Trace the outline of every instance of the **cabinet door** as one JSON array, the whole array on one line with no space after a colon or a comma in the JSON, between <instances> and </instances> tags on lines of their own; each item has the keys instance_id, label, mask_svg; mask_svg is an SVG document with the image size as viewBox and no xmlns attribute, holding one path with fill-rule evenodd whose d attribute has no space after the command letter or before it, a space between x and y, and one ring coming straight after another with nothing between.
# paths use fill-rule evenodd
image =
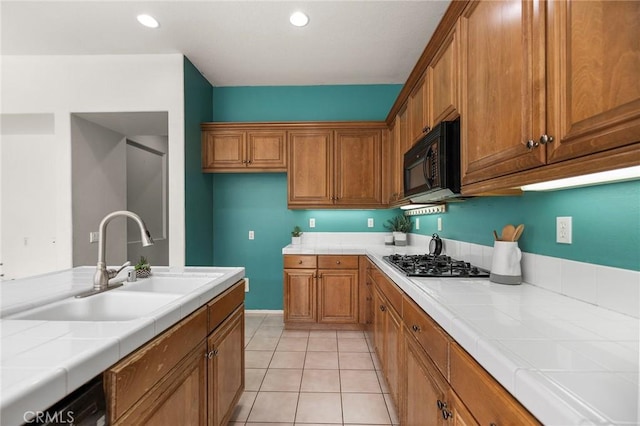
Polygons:
<instances>
[{"instance_id":1,"label":"cabinet door","mask_svg":"<svg viewBox=\"0 0 640 426\"><path fill-rule=\"evenodd\" d=\"M471 414L467 408L458 397L453 390L450 390L448 399L450 408L448 410L451 416L451 420L450 421L453 426L478 426L479 424Z\"/></svg>"},{"instance_id":2,"label":"cabinet door","mask_svg":"<svg viewBox=\"0 0 640 426\"><path fill-rule=\"evenodd\" d=\"M333 153L332 142L332 131L291 131L288 135L288 206L320 206L333 204L333 180L332 157Z\"/></svg>"},{"instance_id":3,"label":"cabinet door","mask_svg":"<svg viewBox=\"0 0 640 426\"><path fill-rule=\"evenodd\" d=\"M234 408L244 389L244 305L242 305L213 333L208 337L208 381L209 425L220 426L227 424Z\"/></svg>"},{"instance_id":4,"label":"cabinet door","mask_svg":"<svg viewBox=\"0 0 640 426\"><path fill-rule=\"evenodd\" d=\"M556 162L626 145L640 141L640 1L580 1L558 0L547 3L549 46L547 61L549 75L548 86L548 132L555 139L547 148L549 162Z\"/></svg>"},{"instance_id":5,"label":"cabinet door","mask_svg":"<svg viewBox=\"0 0 640 426\"><path fill-rule=\"evenodd\" d=\"M307 323L315 323L317 318L316 301L316 270L302 269L286 269L284 272L284 322Z\"/></svg>"},{"instance_id":6,"label":"cabinet door","mask_svg":"<svg viewBox=\"0 0 640 426\"><path fill-rule=\"evenodd\" d=\"M203 169L211 169L218 170L244 168L246 156L245 154L246 132L242 131L233 131L213 131L203 132L204 143L203 154Z\"/></svg>"},{"instance_id":7,"label":"cabinet door","mask_svg":"<svg viewBox=\"0 0 640 426\"><path fill-rule=\"evenodd\" d=\"M358 270L345 270L335 269L333 270L318 270L318 322L323 323L358 323Z\"/></svg>"},{"instance_id":8,"label":"cabinet door","mask_svg":"<svg viewBox=\"0 0 640 426\"><path fill-rule=\"evenodd\" d=\"M373 334L374 344L381 366L385 366L385 345L386 323L386 310L388 309L386 303L378 291L374 286L373 297L374 302L373 311Z\"/></svg>"},{"instance_id":9,"label":"cabinet door","mask_svg":"<svg viewBox=\"0 0 640 426\"><path fill-rule=\"evenodd\" d=\"M253 169L269 169L286 171L286 148L285 131L249 131L247 134L247 156L246 160L249 167Z\"/></svg>"},{"instance_id":10,"label":"cabinet door","mask_svg":"<svg viewBox=\"0 0 640 426\"><path fill-rule=\"evenodd\" d=\"M462 181L463 185L536 167L545 164L545 152L541 149L528 149L525 143L536 135L541 135L545 127L545 113L544 21L539 3L526 0L506 0L502 1L480 0L471 3L463 13L460 22L462 78L461 145Z\"/></svg>"},{"instance_id":11,"label":"cabinet door","mask_svg":"<svg viewBox=\"0 0 640 426\"><path fill-rule=\"evenodd\" d=\"M347 206L352 205L364 206L369 205L373 207L382 205L382 161L381 157L382 151L381 130L340 130L336 132L335 145L335 200L335 204Z\"/></svg>"},{"instance_id":12,"label":"cabinet door","mask_svg":"<svg viewBox=\"0 0 640 426\"><path fill-rule=\"evenodd\" d=\"M439 405L444 403L448 386L428 359L422 350L414 341L412 337L406 335L404 339L404 345L406 373L406 384L402 414L403 418L402 424L406 426L440 425L444 424L442 411Z\"/></svg>"},{"instance_id":13,"label":"cabinet door","mask_svg":"<svg viewBox=\"0 0 640 426\"><path fill-rule=\"evenodd\" d=\"M427 110L429 116L428 125L433 127L442 121L454 119L457 115L458 103L458 74L459 70L458 63L458 37L455 28L447 37L430 64L427 71L428 85L428 94L429 106Z\"/></svg>"},{"instance_id":14,"label":"cabinet door","mask_svg":"<svg viewBox=\"0 0 640 426\"><path fill-rule=\"evenodd\" d=\"M114 425L181 425L197 426L205 424L207 395L206 382L206 345L203 341L181 362L179 366L162 381L143 396L130 410L117 420L113 421Z\"/></svg>"},{"instance_id":15,"label":"cabinet door","mask_svg":"<svg viewBox=\"0 0 640 426\"><path fill-rule=\"evenodd\" d=\"M430 125L428 119L428 103L427 99L428 95L428 80L425 75L421 80L419 80L414 89L410 94L408 103L409 109L409 134L410 146L416 143L426 132Z\"/></svg>"}]
</instances>

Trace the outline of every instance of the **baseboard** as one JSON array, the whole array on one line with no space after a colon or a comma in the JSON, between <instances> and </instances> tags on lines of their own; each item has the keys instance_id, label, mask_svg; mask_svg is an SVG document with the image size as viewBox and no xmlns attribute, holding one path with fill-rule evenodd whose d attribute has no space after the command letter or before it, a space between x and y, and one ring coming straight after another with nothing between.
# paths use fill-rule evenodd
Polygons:
<instances>
[{"instance_id":1,"label":"baseboard","mask_svg":"<svg viewBox=\"0 0 640 426\"><path fill-rule=\"evenodd\" d=\"M283 314L283 310L263 310L259 309L255 310L249 309L245 309L245 313L262 314Z\"/></svg>"}]
</instances>

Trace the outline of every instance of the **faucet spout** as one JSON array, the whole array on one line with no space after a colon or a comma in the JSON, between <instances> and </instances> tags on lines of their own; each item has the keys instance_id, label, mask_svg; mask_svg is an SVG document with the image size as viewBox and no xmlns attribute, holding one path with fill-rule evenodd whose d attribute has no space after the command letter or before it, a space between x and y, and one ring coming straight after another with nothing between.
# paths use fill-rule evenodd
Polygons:
<instances>
[{"instance_id":1,"label":"faucet spout","mask_svg":"<svg viewBox=\"0 0 640 426\"><path fill-rule=\"evenodd\" d=\"M99 226L99 242L97 266L94 276L94 291L103 291L107 289L110 277L106 267L105 255L106 247L106 229L109 222L116 217L122 216L130 218L134 220L138 224L141 236L142 246L149 246L154 244L153 240L142 219L136 214L129 211L122 210L110 213L103 218Z\"/></svg>"}]
</instances>

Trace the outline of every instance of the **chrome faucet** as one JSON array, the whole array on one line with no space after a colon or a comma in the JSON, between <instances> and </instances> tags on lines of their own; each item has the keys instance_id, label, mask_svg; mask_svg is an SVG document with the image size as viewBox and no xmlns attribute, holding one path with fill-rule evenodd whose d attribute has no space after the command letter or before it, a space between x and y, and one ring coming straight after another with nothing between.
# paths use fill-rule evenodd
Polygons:
<instances>
[{"instance_id":1,"label":"chrome faucet","mask_svg":"<svg viewBox=\"0 0 640 426\"><path fill-rule=\"evenodd\" d=\"M142 246L149 246L154 244L153 240L142 219L135 213L123 210L121 211L115 211L105 216L102 220L99 226L99 244L97 265L93 280L93 289L75 297L85 297L93 294L100 293L123 285L120 283L109 286L109 280L117 275L129 262L125 263L119 270L107 269L105 260L106 242L106 229L109 222L116 217L121 216L132 218L138 224L141 236Z\"/></svg>"}]
</instances>

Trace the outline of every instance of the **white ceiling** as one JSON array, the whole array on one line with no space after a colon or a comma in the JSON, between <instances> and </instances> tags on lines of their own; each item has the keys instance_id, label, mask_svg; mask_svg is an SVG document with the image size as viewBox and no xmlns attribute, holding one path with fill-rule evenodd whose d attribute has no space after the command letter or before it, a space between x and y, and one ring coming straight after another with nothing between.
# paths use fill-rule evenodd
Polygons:
<instances>
[{"instance_id":1,"label":"white ceiling","mask_svg":"<svg viewBox=\"0 0 640 426\"><path fill-rule=\"evenodd\" d=\"M70 55L182 53L192 61L213 86L364 84L404 83L449 4L450 0L415 0L269 1L214 0L198 1L105 1L83 0L60 1L0 0L1 46L3 55ZM310 16L310 24L299 29L289 24L288 17L294 10L302 10ZM160 23L160 29L147 29L136 22L136 14L151 13Z\"/></svg>"}]
</instances>

